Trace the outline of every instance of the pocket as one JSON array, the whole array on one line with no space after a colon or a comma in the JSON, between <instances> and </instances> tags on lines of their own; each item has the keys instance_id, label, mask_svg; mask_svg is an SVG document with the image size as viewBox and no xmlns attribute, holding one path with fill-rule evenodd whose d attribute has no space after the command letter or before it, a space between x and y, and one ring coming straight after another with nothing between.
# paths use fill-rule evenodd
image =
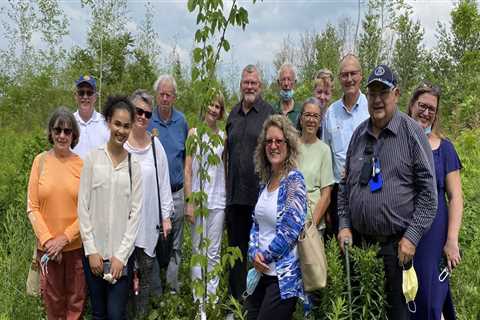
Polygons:
<instances>
[{"instance_id":1,"label":"pocket","mask_svg":"<svg viewBox=\"0 0 480 320\"><path fill-rule=\"evenodd\" d=\"M107 173L106 171L108 170L107 166L103 165L94 165L93 171L92 182L92 189L95 189L101 187L105 187L105 186L107 182Z\"/></svg>"},{"instance_id":2,"label":"pocket","mask_svg":"<svg viewBox=\"0 0 480 320\"><path fill-rule=\"evenodd\" d=\"M344 146L344 141L342 133L342 127L337 127L333 130L332 131L332 143L331 147L333 151L333 152L337 153L345 150L346 148L345 144Z\"/></svg>"}]
</instances>

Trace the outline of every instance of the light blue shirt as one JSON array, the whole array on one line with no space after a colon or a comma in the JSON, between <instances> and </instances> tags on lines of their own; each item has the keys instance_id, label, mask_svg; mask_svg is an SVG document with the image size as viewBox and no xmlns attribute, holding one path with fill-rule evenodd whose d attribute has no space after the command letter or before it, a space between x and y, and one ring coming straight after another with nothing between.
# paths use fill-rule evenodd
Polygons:
<instances>
[{"instance_id":1,"label":"light blue shirt","mask_svg":"<svg viewBox=\"0 0 480 320\"><path fill-rule=\"evenodd\" d=\"M360 123L369 118L368 107L368 103L365 95L361 93L351 111L348 110L343 101L343 97L331 104L326 113L322 125L322 140L330 147L332 154L334 177L337 184L341 179L345 164L347 150L353 133Z\"/></svg>"}]
</instances>

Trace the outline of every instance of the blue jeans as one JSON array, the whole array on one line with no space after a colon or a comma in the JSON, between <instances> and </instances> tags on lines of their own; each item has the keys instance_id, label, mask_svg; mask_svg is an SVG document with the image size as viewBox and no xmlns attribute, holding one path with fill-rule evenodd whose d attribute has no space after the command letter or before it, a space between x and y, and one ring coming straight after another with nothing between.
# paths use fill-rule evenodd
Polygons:
<instances>
[{"instance_id":1,"label":"blue jeans","mask_svg":"<svg viewBox=\"0 0 480 320\"><path fill-rule=\"evenodd\" d=\"M127 265L128 269L127 276L122 277L113 285L110 284L101 277L94 275L91 271L87 257L83 256L83 264L85 276L88 287L92 312L92 320L126 320L126 315L127 303L132 281L132 268L130 259Z\"/></svg>"}]
</instances>

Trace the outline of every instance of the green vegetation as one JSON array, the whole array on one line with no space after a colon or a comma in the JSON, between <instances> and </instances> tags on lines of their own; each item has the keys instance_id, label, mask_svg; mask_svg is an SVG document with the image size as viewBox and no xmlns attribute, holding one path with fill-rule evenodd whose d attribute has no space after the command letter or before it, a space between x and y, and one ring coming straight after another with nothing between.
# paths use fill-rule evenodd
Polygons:
<instances>
[{"instance_id":1,"label":"green vegetation","mask_svg":"<svg viewBox=\"0 0 480 320\"><path fill-rule=\"evenodd\" d=\"M101 101L110 93L129 93L138 88L150 89L159 72L171 72L178 81L178 105L186 114L190 125L198 125L202 110L216 92L223 92L229 109L238 100L236 93L229 91L217 69L221 54L230 47L222 31L228 27L248 29L248 12L240 6L225 9L221 0L190 0L186 9L197 14L199 30L193 36L197 46L192 53L193 62L188 68L174 49L164 65L158 62L160 50L155 44L156 34L153 28L153 9L146 3L144 20L137 35L126 31L126 0L95 1L83 0L82 4L93 11L86 47L61 48L60 44L69 21L56 0L7 1L0 14L8 43L7 49L0 51L0 207L0 281L4 289L0 291L0 319L40 319L44 311L38 299L25 296L25 281L29 265L34 236L26 214L26 191L30 167L34 156L48 147L44 130L48 114L59 105L73 106L73 80L81 74L90 73L100 80ZM311 95L311 78L319 68L327 67L336 73L339 57L348 50L359 53L366 75L376 63L386 62L392 65L398 73L402 89L401 108L405 109L412 88L423 78L442 86L443 93L440 109L444 133L454 142L463 164L462 179L465 201L464 219L460 239L463 256L461 265L454 271L451 283L459 320L480 319L480 228L477 223L480 216L480 143L478 139L480 134L480 15L477 1L461 0L452 11L450 24L438 24L438 45L428 50L422 46L423 29L412 17L412 11L401 1L369 0L356 40L345 37L353 30L351 22L343 21L337 26L330 24L322 31L305 34L297 52L296 45L287 40L274 62L276 68L289 59L298 66L300 77L295 96L299 101ZM364 250L356 248L351 253L355 303L353 310L355 319L383 319L382 271L373 249ZM329 267L328 284L319 294L320 305L312 312L316 319L348 319L348 301L343 260L335 242L328 242L326 247ZM189 232L185 232L184 258L181 270L182 287L179 295L167 295L152 303L154 307L148 319L193 319L198 308L192 302L192 285L202 293L202 283L190 284L190 263L191 253ZM218 295L220 304L207 306L209 318L218 319L229 309L240 315L242 311L237 302L229 300L226 290L226 269L236 255L224 242L223 251L225 257L218 271L222 275ZM269 100L277 100L277 84L266 81L263 95ZM38 30L45 44L42 49L34 49L32 37L32 30ZM341 95L338 82L334 92L334 99ZM295 319L302 319L302 309L299 305ZM191 260L202 261L201 256Z\"/></svg>"}]
</instances>

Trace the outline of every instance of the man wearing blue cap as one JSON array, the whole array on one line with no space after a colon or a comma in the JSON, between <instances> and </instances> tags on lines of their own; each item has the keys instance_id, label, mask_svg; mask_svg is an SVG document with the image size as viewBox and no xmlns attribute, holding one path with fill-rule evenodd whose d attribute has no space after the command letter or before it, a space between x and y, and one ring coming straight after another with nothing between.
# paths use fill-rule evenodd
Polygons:
<instances>
[{"instance_id":1,"label":"man wearing blue cap","mask_svg":"<svg viewBox=\"0 0 480 320\"><path fill-rule=\"evenodd\" d=\"M402 290L402 275L403 267L408 268L420 238L429 228L436 213L437 197L433 158L430 146L422 128L409 117L397 109L397 104L400 93L395 75L387 65L378 65L368 79L367 88L368 110L370 118L360 124L354 132L347 153L345 168L345 174L340 183L338 200L339 232L338 238L343 250L345 242L352 243L352 231L355 231L353 240L355 244L361 243L376 244L380 246L379 256L383 259L385 274L385 291L387 299L387 317L391 320L400 320L411 319Z\"/></svg>"},{"instance_id":2,"label":"man wearing blue cap","mask_svg":"<svg viewBox=\"0 0 480 320\"><path fill-rule=\"evenodd\" d=\"M109 130L102 115L94 110L97 96L96 87L96 80L91 75L83 75L75 82L76 84L75 98L77 105L77 110L74 114L80 129L80 134L79 141L73 150L77 154L83 159L88 153L92 149L107 142L109 138Z\"/></svg>"}]
</instances>

